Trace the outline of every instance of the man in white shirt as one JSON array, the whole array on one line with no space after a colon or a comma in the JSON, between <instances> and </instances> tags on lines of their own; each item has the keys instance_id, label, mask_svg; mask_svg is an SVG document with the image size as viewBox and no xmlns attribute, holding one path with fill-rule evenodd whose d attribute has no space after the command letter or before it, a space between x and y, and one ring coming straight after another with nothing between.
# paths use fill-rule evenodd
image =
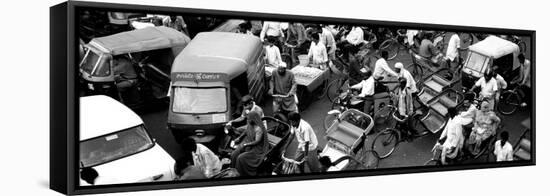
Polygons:
<instances>
[{"instance_id":1,"label":"man in white shirt","mask_svg":"<svg viewBox=\"0 0 550 196\"><path fill-rule=\"evenodd\" d=\"M308 167L311 172L319 172L321 168L319 161L317 157L317 151L318 141L315 133L311 125L302 119L299 113L295 112L292 112L287 115L291 125L291 133L295 134L298 145L295 159L299 161L305 158L306 162L305 163Z\"/></svg>"},{"instance_id":2,"label":"man in white shirt","mask_svg":"<svg viewBox=\"0 0 550 196\"><path fill-rule=\"evenodd\" d=\"M331 29L328 25L324 25L319 27L320 35L320 41L326 48L327 53L330 60L334 60L335 59L336 43L336 42L332 33Z\"/></svg>"},{"instance_id":3,"label":"man in white shirt","mask_svg":"<svg viewBox=\"0 0 550 196\"><path fill-rule=\"evenodd\" d=\"M266 61L268 65L274 68L278 67L282 62L280 51L280 49L276 46L274 45L276 41L275 38L271 37L268 37L268 45L265 46L265 55Z\"/></svg>"},{"instance_id":4,"label":"man in white shirt","mask_svg":"<svg viewBox=\"0 0 550 196\"><path fill-rule=\"evenodd\" d=\"M489 108L494 109L496 92L498 91L498 84L495 78L493 78L493 75L490 70L489 72L485 73L483 78L480 78L470 90L472 92L474 88L478 87L482 88L479 94L480 97L487 98L489 104Z\"/></svg>"},{"instance_id":5,"label":"man in white shirt","mask_svg":"<svg viewBox=\"0 0 550 196\"><path fill-rule=\"evenodd\" d=\"M394 66L398 75L399 78L403 78L405 79L407 83L406 86L409 90L410 93L414 96L418 91L417 87L416 86L416 81L415 81L413 76L412 75L408 70L404 68L403 64L400 62L396 62Z\"/></svg>"},{"instance_id":6,"label":"man in white shirt","mask_svg":"<svg viewBox=\"0 0 550 196\"><path fill-rule=\"evenodd\" d=\"M451 67L451 63L454 62L458 61L459 54L460 42L460 38L458 34L459 33L453 33L453 34L449 40L449 41L446 52L446 56L445 56L447 63L448 66Z\"/></svg>"},{"instance_id":7,"label":"man in white shirt","mask_svg":"<svg viewBox=\"0 0 550 196\"><path fill-rule=\"evenodd\" d=\"M186 153L191 153L193 160L195 166L199 167L206 177L209 178L217 174L221 171L222 165L219 159L210 149L205 146L201 144L197 144L194 139L190 138L186 138L182 143L182 150Z\"/></svg>"},{"instance_id":8,"label":"man in white shirt","mask_svg":"<svg viewBox=\"0 0 550 196\"><path fill-rule=\"evenodd\" d=\"M381 93L375 94L375 81L370 70L367 70L364 74L364 79L360 82L350 87L350 88L355 89L360 89L361 91L357 98L360 98L365 100L364 105L364 112L368 114L370 113L373 102L377 99L384 98L389 96L388 93Z\"/></svg>"},{"instance_id":9,"label":"man in white shirt","mask_svg":"<svg viewBox=\"0 0 550 196\"><path fill-rule=\"evenodd\" d=\"M507 88L507 83L501 75L497 73L498 69L498 65L497 67L496 65L492 67L493 78L497 81L498 90L497 91L495 94L495 98L496 104L498 104L500 97L501 92Z\"/></svg>"},{"instance_id":10,"label":"man in white shirt","mask_svg":"<svg viewBox=\"0 0 550 196\"><path fill-rule=\"evenodd\" d=\"M355 46L356 46L365 42L364 38L364 34L363 30L359 27L356 27L356 26L352 28L349 34L345 38L347 42Z\"/></svg>"},{"instance_id":11,"label":"man in white shirt","mask_svg":"<svg viewBox=\"0 0 550 196\"><path fill-rule=\"evenodd\" d=\"M318 68L323 70L327 68L328 59L326 47L320 42L319 38L319 34L313 34L311 35L312 41L309 51L308 52L308 59L312 59L311 60L313 67Z\"/></svg>"},{"instance_id":12,"label":"man in white shirt","mask_svg":"<svg viewBox=\"0 0 550 196\"><path fill-rule=\"evenodd\" d=\"M441 155L440 159L443 165L447 163L447 158L451 158L451 159L455 158L461 150L463 146L465 138L463 132L463 126L465 121L461 115L457 115L457 110L454 108L449 108L448 111L449 119L438 141L435 145L432 151L436 152L437 151L441 151Z\"/></svg>"},{"instance_id":13,"label":"man in white shirt","mask_svg":"<svg viewBox=\"0 0 550 196\"><path fill-rule=\"evenodd\" d=\"M396 77L398 77L398 74L393 71L389 66L387 62L388 56L388 52L386 51L382 51L381 54L381 58L376 61L374 71L374 79L376 80L380 80L384 79L385 76L390 75Z\"/></svg>"},{"instance_id":14,"label":"man in white shirt","mask_svg":"<svg viewBox=\"0 0 550 196\"><path fill-rule=\"evenodd\" d=\"M274 37L278 39L276 40L281 40L280 38L284 37L284 36L281 24L280 22L266 21L265 21L263 25L262 30L260 34L260 40L263 42L266 37Z\"/></svg>"},{"instance_id":15,"label":"man in white shirt","mask_svg":"<svg viewBox=\"0 0 550 196\"><path fill-rule=\"evenodd\" d=\"M495 149L493 153L496 157L496 161L498 162L505 161L513 161L513 147L508 141L509 137L509 133L507 131L503 131L500 135L501 139L497 141L494 145Z\"/></svg>"}]
</instances>

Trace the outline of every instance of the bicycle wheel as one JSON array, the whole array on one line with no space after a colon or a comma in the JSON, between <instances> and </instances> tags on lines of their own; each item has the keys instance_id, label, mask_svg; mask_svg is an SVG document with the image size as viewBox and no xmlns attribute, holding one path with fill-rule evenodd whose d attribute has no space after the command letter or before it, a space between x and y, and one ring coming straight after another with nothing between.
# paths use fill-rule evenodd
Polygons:
<instances>
[{"instance_id":1,"label":"bicycle wheel","mask_svg":"<svg viewBox=\"0 0 550 196\"><path fill-rule=\"evenodd\" d=\"M467 50L469 46L473 44L474 40L473 35L470 33L459 33L460 43L461 41L459 49L463 50Z\"/></svg>"},{"instance_id":2,"label":"bicycle wheel","mask_svg":"<svg viewBox=\"0 0 550 196\"><path fill-rule=\"evenodd\" d=\"M341 88L344 82L344 79L338 79L331 82L330 83L327 87L326 89L326 93L325 93L327 97L331 103L343 92L342 88Z\"/></svg>"},{"instance_id":3,"label":"bicycle wheel","mask_svg":"<svg viewBox=\"0 0 550 196\"><path fill-rule=\"evenodd\" d=\"M442 165L441 161L433 159L431 159L425 163L423 164L426 166L438 166Z\"/></svg>"},{"instance_id":4,"label":"bicycle wheel","mask_svg":"<svg viewBox=\"0 0 550 196\"><path fill-rule=\"evenodd\" d=\"M499 102L497 106L497 110L502 114L505 115L509 115L514 113L520 105L521 103L519 95L513 91L505 91L500 97L500 98Z\"/></svg>"},{"instance_id":5,"label":"bicycle wheel","mask_svg":"<svg viewBox=\"0 0 550 196\"><path fill-rule=\"evenodd\" d=\"M379 132L385 130L389 128L395 127L396 120L392 117L393 108L388 105L386 105L375 112L373 117L374 121L375 128L374 130L375 132Z\"/></svg>"},{"instance_id":6,"label":"bicycle wheel","mask_svg":"<svg viewBox=\"0 0 550 196\"><path fill-rule=\"evenodd\" d=\"M389 128L377 134L377 135L373 141L371 149L377 152L379 156L380 159L383 159L387 157L393 153L398 142L398 130L391 128Z\"/></svg>"},{"instance_id":7,"label":"bicycle wheel","mask_svg":"<svg viewBox=\"0 0 550 196\"><path fill-rule=\"evenodd\" d=\"M409 70L415 81L419 82L418 83L422 80L423 76L423 69L420 65L413 63L412 63L407 66L407 70Z\"/></svg>"},{"instance_id":8,"label":"bicycle wheel","mask_svg":"<svg viewBox=\"0 0 550 196\"><path fill-rule=\"evenodd\" d=\"M387 51L388 53L388 60L390 60L394 59L397 55L399 51L399 45L396 41L392 39L387 39L389 40L386 40L380 44L380 51Z\"/></svg>"}]
</instances>

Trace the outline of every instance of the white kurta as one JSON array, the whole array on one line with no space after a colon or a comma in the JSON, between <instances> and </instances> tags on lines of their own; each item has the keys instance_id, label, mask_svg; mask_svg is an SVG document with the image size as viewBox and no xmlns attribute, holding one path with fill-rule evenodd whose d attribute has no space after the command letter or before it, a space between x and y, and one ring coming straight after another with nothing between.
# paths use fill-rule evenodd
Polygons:
<instances>
[{"instance_id":1,"label":"white kurta","mask_svg":"<svg viewBox=\"0 0 550 196\"><path fill-rule=\"evenodd\" d=\"M320 65L324 64L328 61L328 57L325 45L323 43L319 42L316 44L313 42L312 41L308 54L308 58L311 58L314 65Z\"/></svg>"},{"instance_id":2,"label":"white kurta","mask_svg":"<svg viewBox=\"0 0 550 196\"><path fill-rule=\"evenodd\" d=\"M398 74L393 71L388 65L386 60L382 58L381 58L376 61L373 75L375 79L376 78L384 77L387 75L391 75L397 77L398 77Z\"/></svg>"},{"instance_id":3,"label":"white kurta","mask_svg":"<svg viewBox=\"0 0 550 196\"><path fill-rule=\"evenodd\" d=\"M409 88L411 93L415 93L419 91L418 90L416 86L416 80L415 82L414 78L411 73L407 70L403 68L398 75L400 75L397 77L402 77L406 79L407 82L406 87Z\"/></svg>"},{"instance_id":4,"label":"white kurta","mask_svg":"<svg viewBox=\"0 0 550 196\"><path fill-rule=\"evenodd\" d=\"M451 37L448 44L446 53L446 57L452 61L459 55L459 51L458 50L460 46L460 37L456 33L451 36Z\"/></svg>"}]
</instances>

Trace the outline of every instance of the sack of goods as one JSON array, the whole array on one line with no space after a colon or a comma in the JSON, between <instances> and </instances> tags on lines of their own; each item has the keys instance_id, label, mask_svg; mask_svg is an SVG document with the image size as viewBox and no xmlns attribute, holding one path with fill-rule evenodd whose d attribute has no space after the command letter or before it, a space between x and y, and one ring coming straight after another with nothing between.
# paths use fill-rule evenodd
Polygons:
<instances>
[{"instance_id":1,"label":"sack of goods","mask_svg":"<svg viewBox=\"0 0 550 196\"><path fill-rule=\"evenodd\" d=\"M296 77L301 77L313 79L317 77L321 74L323 73L323 71L319 69L310 67L301 66L297 66L292 69L292 71Z\"/></svg>"}]
</instances>

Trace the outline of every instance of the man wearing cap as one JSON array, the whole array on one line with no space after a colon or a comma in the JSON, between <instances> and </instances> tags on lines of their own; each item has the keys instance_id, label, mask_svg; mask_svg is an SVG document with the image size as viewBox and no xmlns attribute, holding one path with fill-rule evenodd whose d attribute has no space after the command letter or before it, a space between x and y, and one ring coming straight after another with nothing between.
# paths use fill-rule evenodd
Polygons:
<instances>
[{"instance_id":1,"label":"man wearing cap","mask_svg":"<svg viewBox=\"0 0 550 196\"><path fill-rule=\"evenodd\" d=\"M270 88L268 92L269 95L281 95L285 97L274 97L273 104L273 112L277 112L281 109L287 111L293 111L298 112L296 93L297 87L297 83L296 83L294 74L291 72L286 70L286 64L281 64L277 69L272 71L272 78L270 82Z\"/></svg>"},{"instance_id":2,"label":"man wearing cap","mask_svg":"<svg viewBox=\"0 0 550 196\"><path fill-rule=\"evenodd\" d=\"M396 62L394 66L398 75L398 78L404 78L406 81L406 87L413 96L414 97L418 91L417 87L416 86L416 82L414 79L414 78L410 72L406 69L404 69L404 67L402 63L400 62Z\"/></svg>"}]
</instances>

